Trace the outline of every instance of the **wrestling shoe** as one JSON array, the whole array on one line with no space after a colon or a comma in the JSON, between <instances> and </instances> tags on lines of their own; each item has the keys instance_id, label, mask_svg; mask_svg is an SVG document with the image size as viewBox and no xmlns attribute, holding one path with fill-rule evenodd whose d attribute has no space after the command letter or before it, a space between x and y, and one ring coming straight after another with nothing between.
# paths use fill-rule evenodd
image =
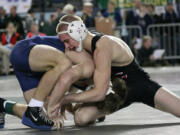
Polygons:
<instances>
[{"instance_id":1,"label":"wrestling shoe","mask_svg":"<svg viewBox=\"0 0 180 135\"><path fill-rule=\"evenodd\" d=\"M22 121L23 124L32 128L42 130L53 130L54 122L47 118L43 112L43 109L39 107L28 107L23 116Z\"/></svg>"},{"instance_id":2,"label":"wrestling shoe","mask_svg":"<svg viewBox=\"0 0 180 135\"><path fill-rule=\"evenodd\" d=\"M5 112L0 112L0 128L4 128L5 122Z\"/></svg>"}]
</instances>

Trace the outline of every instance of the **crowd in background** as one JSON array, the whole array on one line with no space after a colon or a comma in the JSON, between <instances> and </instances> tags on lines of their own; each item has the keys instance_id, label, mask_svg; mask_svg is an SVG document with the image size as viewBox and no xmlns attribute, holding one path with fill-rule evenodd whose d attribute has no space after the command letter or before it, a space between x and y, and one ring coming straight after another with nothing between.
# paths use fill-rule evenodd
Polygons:
<instances>
[{"instance_id":1,"label":"crowd in background","mask_svg":"<svg viewBox=\"0 0 180 135\"><path fill-rule=\"evenodd\" d=\"M79 11L74 5L69 3L64 6L62 2L56 10L56 11L51 13L48 21L44 21L44 17L39 19L36 17L36 13L32 7L26 15L22 17L16 12L17 10L15 6L12 6L8 15L5 11L2 6L0 9L0 51L1 69L1 73L5 74L9 74L10 70L9 56L11 51L16 43L18 41L26 38L30 38L36 35L42 36L49 35L57 35L55 30L60 18L64 15L67 14L77 15L81 17L85 24L87 28L92 29L93 27L97 31L101 32L105 34L113 34L115 28L119 26L138 25L143 29L143 35L147 35L146 30L148 26L152 24L171 23L179 23L180 19L179 15L175 12L173 3L169 1L165 7L165 12L159 15L155 13L155 6L152 4L145 4L141 3L141 0L134 0L134 7L130 9L124 10L123 11L116 7L114 1L109 0L106 8L95 7L94 6L92 1L84 1L83 4L82 10ZM139 61L141 65L146 66L159 65L159 63L162 65L169 65L165 61L160 58L157 61L153 60L153 55L152 57L153 52L157 47L158 42L149 36L144 36L141 43L140 47L134 48L138 41L138 34L133 36L133 40L128 42L128 44ZM108 19L108 21L103 21L103 19ZM94 13L95 8L97 9ZM42 17L44 14L42 12Z\"/></svg>"}]
</instances>

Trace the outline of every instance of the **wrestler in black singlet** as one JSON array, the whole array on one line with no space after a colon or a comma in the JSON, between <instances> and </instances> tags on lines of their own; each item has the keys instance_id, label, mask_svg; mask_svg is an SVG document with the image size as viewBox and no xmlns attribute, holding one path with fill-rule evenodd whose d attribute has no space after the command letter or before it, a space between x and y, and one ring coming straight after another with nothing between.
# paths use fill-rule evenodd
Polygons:
<instances>
[{"instance_id":1,"label":"wrestler in black singlet","mask_svg":"<svg viewBox=\"0 0 180 135\"><path fill-rule=\"evenodd\" d=\"M139 66L135 59L134 59L132 63L126 66L118 67L117 66L111 67L111 78L118 77L124 80L128 89L128 94L125 102L124 103L123 107L120 108L122 108L127 106L134 102L141 102L148 105L152 107L154 107L154 97L157 91L161 86L156 82L150 79L149 75ZM96 48L96 42L104 35L102 35L99 34L92 38L92 43L91 50L92 48L92 53L93 55ZM105 99L106 101L106 98Z\"/></svg>"}]
</instances>

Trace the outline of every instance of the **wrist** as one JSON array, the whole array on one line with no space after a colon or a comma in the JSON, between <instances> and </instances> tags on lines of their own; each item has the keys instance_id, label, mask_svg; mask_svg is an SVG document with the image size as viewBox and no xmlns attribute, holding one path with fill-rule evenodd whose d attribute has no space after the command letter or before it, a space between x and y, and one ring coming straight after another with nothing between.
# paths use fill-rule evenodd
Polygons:
<instances>
[{"instance_id":1,"label":"wrist","mask_svg":"<svg viewBox=\"0 0 180 135\"><path fill-rule=\"evenodd\" d=\"M71 103L71 102L70 98L69 98L71 94L66 95L63 99L63 104L67 104Z\"/></svg>"}]
</instances>

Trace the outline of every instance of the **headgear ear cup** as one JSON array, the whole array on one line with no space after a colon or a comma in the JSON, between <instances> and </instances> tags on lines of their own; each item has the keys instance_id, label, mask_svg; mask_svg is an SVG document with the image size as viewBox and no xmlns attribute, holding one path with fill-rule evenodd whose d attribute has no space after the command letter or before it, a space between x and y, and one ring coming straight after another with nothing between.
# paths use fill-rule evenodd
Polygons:
<instances>
[{"instance_id":1,"label":"headgear ear cup","mask_svg":"<svg viewBox=\"0 0 180 135\"><path fill-rule=\"evenodd\" d=\"M67 31L58 32L57 30L58 35L59 34L67 33L71 36L70 37L77 41L79 41L79 47L75 50L79 52L82 50L82 40L84 40L87 34L87 30L84 23L81 21L74 21L70 23L62 21L58 24L68 24L68 26Z\"/></svg>"}]
</instances>

